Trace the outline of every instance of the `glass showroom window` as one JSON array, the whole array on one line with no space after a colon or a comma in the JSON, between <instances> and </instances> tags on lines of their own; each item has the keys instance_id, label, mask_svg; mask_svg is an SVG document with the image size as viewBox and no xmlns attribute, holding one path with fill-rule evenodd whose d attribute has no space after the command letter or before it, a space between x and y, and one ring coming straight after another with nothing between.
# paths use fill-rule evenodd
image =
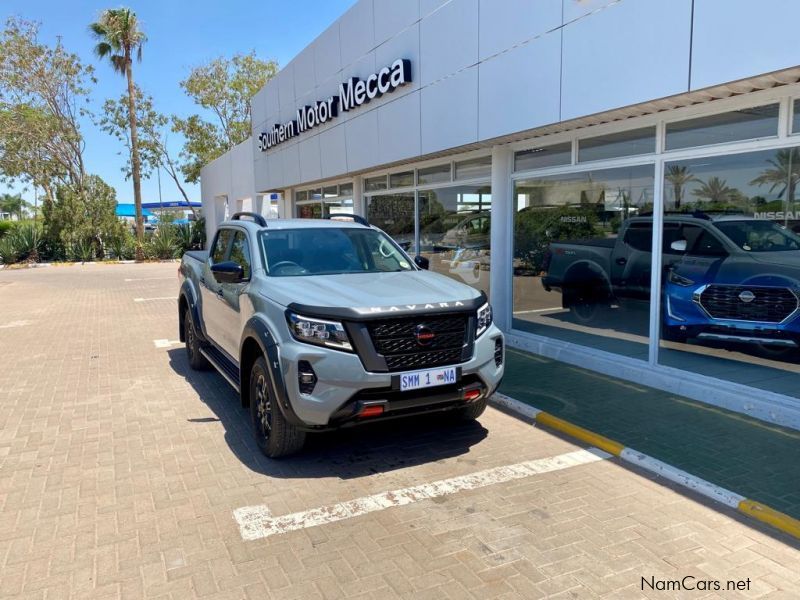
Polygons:
<instances>
[{"instance_id":1,"label":"glass showroom window","mask_svg":"<svg viewBox=\"0 0 800 600\"><path fill-rule=\"evenodd\" d=\"M621 168L589 171L537 178L528 178L515 181L514 204L513 298L513 328L646 360L648 356L652 223L654 168L651 164Z\"/></svg>"},{"instance_id":2,"label":"glass showroom window","mask_svg":"<svg viewBox=\"0 0 800 600\"><path fill-rule=\"evenodd\" d=\"M642 128L614 133L578 140L578 162L583 162L624 157L647 154L655 152L655 127Z\"/></svg>"},{"instance_id":3,"label":"glass showroom window","mask_svg":"<svg viewBox=\"0 0 800 600\"><path fill-rule=\"evenodd\" d=\"M296 210L298 218L323 218L337 214L353 214L353 188L352 183L337 185L331 185L311 190L297 191L296 196Z\"/></svg>"},{"instance_id":4,"label":"glass showroom window","mask_svg":"<svg viewBox=\"0 0 800 600\"><path fill-rule=\"evenodd\" d=\"M665 207L662 258L664 272L659 363L800 398L800 377L797 366L800 355L800 235L800 202L796 199L800 177L800 148L795 147L665 163L664 200Z\"/></svg>"},{"instance_id":5,"label":"glass showroom window","mask_svg":"<svg viewBox=\"0 0 800 600\"><path fill-rule=\"evenodd\" d=\"M666 124L666 134L665 149L670 150L729 142L772 137L777 137L779 104L767 105L671 123Z\"/></svg>"},{"instance_id":6,"label":"glass showroom window","mask_svg":"<svg viewBox=\"0 0 800 600\"><path fill-rule=\"evenodd\" d=\"M430 260L430 270L448 276L482 290L489 296L491 187L487 184L483 186L457 186L419 192L420 229L420 253Z\"/></svg>"},{"instance_id":7,"label":"glass showroom window","mask_svg":"<svg viewBox=\"0 0 800 600\"><path fill-rule=\"evenodd\" d=\"M388 234L405 250L413 255L415 251L415 193L411 192L371 196L367 197L367 218L370 223L380 228Z\"/></svg>"}]
</instances>

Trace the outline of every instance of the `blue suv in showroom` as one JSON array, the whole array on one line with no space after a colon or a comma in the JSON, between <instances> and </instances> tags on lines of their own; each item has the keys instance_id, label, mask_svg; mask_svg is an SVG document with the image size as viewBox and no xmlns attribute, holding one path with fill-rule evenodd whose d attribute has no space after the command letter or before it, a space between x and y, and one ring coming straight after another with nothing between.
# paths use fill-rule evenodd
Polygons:
<instances>
[{"instance_id":1,"label":"blue suv in showroom","mask_svg":"<svg viewBox=\"0 0 800 600\"><path fill-rule=\"evenodd\" d=\"M690 338L725 342L757 344L763 348L776 349L800 349L800 236L774 222L740 215L714 215L697 213L683 216L666 215L664 227L664 262L665 268L663 320L665 338L683 342Z\"/></svg>"}]
</instances>

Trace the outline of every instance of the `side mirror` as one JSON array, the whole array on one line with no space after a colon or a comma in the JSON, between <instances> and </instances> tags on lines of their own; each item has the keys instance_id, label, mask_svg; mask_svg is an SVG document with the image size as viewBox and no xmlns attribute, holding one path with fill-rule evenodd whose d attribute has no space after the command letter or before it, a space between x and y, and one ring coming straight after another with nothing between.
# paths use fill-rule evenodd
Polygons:
<instances>
[{"instance_id":1,"label":"side mirror","mask_svg":"<svg viewBox=\"0 0 800 600\"><path fill-rule=\"evenodd\" d=\"M427 258L420 255L414 256L414 261L417 266L422 269L427 270L429 269L429 265L430 261Z\"/></svg>"},{"instance_id":2,"label":"side mirror","mask_svg":"<svg viewBox=\"0 0 800 600\"><path fill-rule=\"evenodd\" d=\"M670 248L678 252L686 252L687 248L687 242L685 239L681 239L671 242Z\"/></svg>"},{"instance_id":3,"label":"side mirror","mask_svg":"<svg viewBox=\"0 0 800 600\"><path fill-rule=\"evenodd\" d=\"M211 266L211 270L215 280L219 283L240 283L244 278L244 270L242 266L232 261L225 261Z\"/></svg>"}]
</instances>

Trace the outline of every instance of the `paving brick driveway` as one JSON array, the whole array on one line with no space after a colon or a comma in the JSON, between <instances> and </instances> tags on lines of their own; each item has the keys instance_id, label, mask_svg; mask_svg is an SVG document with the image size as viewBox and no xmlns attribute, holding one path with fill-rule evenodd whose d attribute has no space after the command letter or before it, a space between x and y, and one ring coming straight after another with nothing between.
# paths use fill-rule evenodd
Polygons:
<instances>
[{"instance_id":1,"label":"paving brick driveway","mask_svg":"<svg viewBox=\"0 0 800 600\"><path fill-rule=\"evenodd\" d=\"M418 421L316 436L301 456L274 463L258 455L249 435L247 416L220 375L189 371L176 331L177 264L95 265L0 271L0 596L40 598L84 597L211 598L539 598L798 597L800 553L791 541L623 467L614 460L604 460L410 504L253 541L243 541L232 511L243 506L266 505L275 516L519 462L561 455L581 449L577 445L491 409L475 424L455 424L447 420ZM688 576L704 580L750 579L749 592L642 591L642 577L665 581Z\"/></svg>"}]
</instances>

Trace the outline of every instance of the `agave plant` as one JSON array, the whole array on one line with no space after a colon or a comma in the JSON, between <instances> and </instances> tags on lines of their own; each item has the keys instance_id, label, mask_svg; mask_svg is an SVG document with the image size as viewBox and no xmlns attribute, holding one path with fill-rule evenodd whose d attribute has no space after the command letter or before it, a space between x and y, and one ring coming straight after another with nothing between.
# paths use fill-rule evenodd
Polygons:
<instances>
[{"instance_id":1,"label":"agave plant","mask_svg":"<svg viewBox=\"0 0 800 600\"><path fill-rule=\"evenodd\" d=\"M36 223L27 223L20 226L12 233L11 238L12 242L16 248L18 259L30 262L39 262L39 251L42 244L42 230Z\"/></svg>"},{"instance_id":2,"label":"agave plant","mask_svg":"<svg viewBox=\"0 0 800 600\"><path fill-rule=\"evenodd\" d=\"M114 257L118 260L125 260L133 258L135 251L135 238L126 232L125 233L111 238L108 245Z\"/></svg>"},{"instance_id":3,"label":"agave plant","mask_svg":"<svg viewBox=\"0 0 800 600\"><path fill-rule=\"evenodd\" d=\"M168 225L162 225L151 236L147 243L147 253L150 257L164 260L174 258L179 250L179 241L174 226Z\"/></svg>"},{"instance_id":4,"label":"agave plant","mask_svg":"<svg viewBox=\"0 0 800 600\"><path fill-rule=\"evenodd\" d=\"M91 262L94 258L94 247L90 240L81 239L72 243L70 250L70 258L73 260L83 262Z\"/></svg>"},{"instance_id":5,"label":"agave plant","mask_svg":"<svg viewBox=\"0 0 800 600\"><path fill-rule=\"evenodd\" d=\"M194 233L192 223L175 226L176 238L181 252L193 249L194 241Z\"/></svg>"},{"instance_id":6,"label":"agave plant","mask_svg":"<svg viewBox=\"0 0 800 600\"><path fill-rule=\"evenodd\" d=\"M0 238L0 263L7 264L12 264L17 262L17 248L11 235Z\"/></svg>"}]
</instances>

